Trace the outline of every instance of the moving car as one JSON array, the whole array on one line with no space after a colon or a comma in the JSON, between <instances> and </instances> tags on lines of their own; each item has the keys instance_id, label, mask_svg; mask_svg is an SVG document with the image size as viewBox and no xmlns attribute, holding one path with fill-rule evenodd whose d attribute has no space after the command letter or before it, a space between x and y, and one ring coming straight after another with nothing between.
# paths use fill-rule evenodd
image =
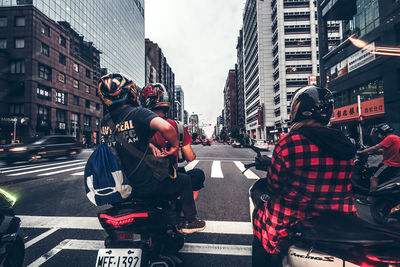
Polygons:
<instances>
[{"instance_id":1,"label":"moving car","mask_svg":"<svg viewBox=\"0 0 400 267\"><path fill-rule=\"evenodd\" d=\"M82 147L75 139L74 137L65 135L52 135L48 136L45 136L34 142L29 144L13 144L7 145L0 147L0 160L3 160L8 163L12 163L20 161L33 161L40 158L48 158L53 159L59 157L67 156L73 158L80 153Z\"/></svg>"}]
</instances>

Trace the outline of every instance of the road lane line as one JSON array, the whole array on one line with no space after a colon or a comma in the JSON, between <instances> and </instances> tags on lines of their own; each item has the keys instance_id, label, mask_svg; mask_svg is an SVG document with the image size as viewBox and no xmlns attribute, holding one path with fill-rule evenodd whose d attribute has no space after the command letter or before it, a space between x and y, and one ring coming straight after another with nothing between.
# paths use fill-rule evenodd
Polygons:
<instances>
[{"instance_id":1,"label":"road lane line","mask_svg":"<svg viewBox=\"0 0 400 267\"><path fill-rule=\"evenodd\" d=\"M6 173L13 172L17 171L24 170L32 169L40 167L54 166L63 164L67 163L78 162L82 162L85 160L72 160L70 161L65 161L57 163L48 164L44 164L40 165L38 164L31 166L33 165L28 165L30 166L20 168L21 166L14 167L8 168L4 168L2 169L6 171L1 171L1 173Z\"/></svg>"},{"instance_id":2,"label":"road lane line","mask_svg":"<svg viewBox=\"0 0 400 267\"><path fill-rule=\"evenodd\" d=\"M37 176L46 176L62 173L75 170L82 169L86 167L84 166L78 166L80 167L76 167L62 170L58 171L51 172L47 173L40 174Z\"/></svg>"},{"instance_id":3,"label":"road lane line","mask_svg":"<svg viewBox=\"0 0 400 267\"><path fill-rule=\"evenodd\" d=\"M243 173L246 177L248 179L259 179L259 178L255 173L250 170L247 170L247 171ZM242 173L245 169L245 167L243 163L239 161L234 161L234 163L238 168Z\"/></svg>"},{"instance_id":4,"label":"road lane line","mask_svg":"<svg viewBox=\"0 0 400 267\"><path fill-rule=\"evenodd\" d=\"M101 230L103 229L98 221L97 217L69 217L37 216L17 215L21 220L23 228L37 228L41 229L46 228L76 229L95 230ZM229 234L248 235L252 235L252 227L251 222L229 221L206 221L206 229L200 233L210 233Z\"/></svg>"},{"instance_id":5,"label":"road lane line","mask_svg":"<svg viewBox=\"0 0 400 267\"><path fill-rule=\"evenodd\" d=\"M84 171L80 172L79 172L71 174L71 175L76 176L80 176L84 175Z\"/></svg>"},{"instance_id":6,"label":"road lane line","mask_svg":"<svg viewBox=\"0 0 400 267\"><path fill-rule=\"evenodd\" d=\"M184 167L185 169L185 171L187 171L191 170L198 164L199 160L195 160L191 162Z\"/></svg>"},{"instance_id":7,"label":"road lane line","mask_svg":"<svg viewBox=\"0 0 400 267\"><path fill-rule=\"evenodd\" d=\"M34 170L25 172L9 174L8 176L18 176L22 175L35 173L40 172L48 171L49 170L58 169L62 168L67 167L78 165L86 164L86 162L81 162L77 163L70 164L59 166L53 167L42 169Z\"/></svg>"},{"instance_id":8,"label":"road lane line","mask_svg":"<svg viewBox=\"0 0 400 267\"><path fill-rule=\"evenodd\" d=\"M222 171L221 164L221 162L219 161L213 161L212 166L211 174L211 178L224 178Z\"/></svg>"},{"instance_id":9,"label":"road lane line","mask_svg":"<svg viewBox=\"0 0 400 267\"><path fill-rule=\"evenodd\" d=\"M251 256L251 249L252 249L250 245L239 245L217 244L195 243L185 243L183 247L180 251L182 253L200 254L221 255L246 256ZM77 250L96 251L100 249L105 249L104 241L100 240L86 240L70 239L66 239L61 242L55 247L40 257L27 267L37 267L44 263L48 260L53 257L62 250Z\"/></svg>"},{"instance_id":10,"label":"road lane line","mask_svg":"<svg viewBox=\"0 0 400 267\"><path fill-rule=\"evenodd\" d=\"M29 241L25 243L25 249L26 249L36 243L50 235L60 229L56 228L52 228Z\"/></svg>"}]
</instances>

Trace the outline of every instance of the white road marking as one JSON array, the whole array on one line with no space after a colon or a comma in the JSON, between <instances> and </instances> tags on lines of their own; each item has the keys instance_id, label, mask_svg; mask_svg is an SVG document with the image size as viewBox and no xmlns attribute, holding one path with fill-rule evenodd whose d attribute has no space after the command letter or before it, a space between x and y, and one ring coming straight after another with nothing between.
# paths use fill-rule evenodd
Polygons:
<instances>
[{"instance_id":1,"label":"white road marking","mask_svg":"<svg viewBox=\"0 0 400 267\"><path fill-rule=\"evenodd\" d=\"M80 162L78 163L68 164L60 166L52 167L43 169L39 169L25 172L9 174L9 176L18 176L28 174L34 173L47 171L49 170L58 169L71 166L86 164L86 162Z\"/></svg>"},{"instance_id":2,"label":"white road marking","mask_svg":"<svg viewBox=\"0 0 400 267\"><path fill-rule=\"evenodd\" d=\"M30 216L22 215L17 217L21 218L23 228L37 228L41 229L46 228L77 229L96 230L101 230L103 229L98 221L97 217L66 217L44 216ZM229 221L206 221L206 229L200 233L208 233L231 234L248 235L252 235L252 227L251 222Z\"/></svg>"},{"instance_id":3,"label":"white road marking","mask_svg":"<svg viewBox=\"0 0 400 267\"><path fill-rule=\"evenodd\" d=\"M29 241L25 243L25 249L29 247L43 239L50 235L58 230L58 228L52 228Z\"/></svg>"},{"instance_id":4,"label":"white road marking","mask_svg":"<svg viewBox=\"0 0 400 267\"><path fill-rule=\"evenodd\" d=\"M211 178L224 178L221 167L221 162L219 161L213 161L212 165L211 174Z\"/></svg>"},{"instance_id":5,"label":"white road marking","mask_svg":"<svg viewBox=\"0 0 400 267\"><path fill-rule=\"evenodd\" d=\"M34 169L40 167L54 166L64 164L66 163L79 162L77 161L81 162L85 160L70 160L72 161L67 161L55 163L49 164L43 164L27 165L26 167L16 166L17 167L4 168L0 169L1 170L6 170L1 172L2 173L6 173L18 171L23 170Z\"/></svg>"},{"instance_id":6,"label":"white road marking","mask_svg":"<svg viewBox=\"0 0 400 267\"><path fill-rule=\"evenodd\" d=\"M75 170L82 169L86 167L84 166L78 166L80 167L76 167L62 170L58 171L51 172L47 173L40 174L37 176L46 176L62 173Z\"/></svg>"},{"instance_id":7,"label":"white road marking","mask_svg":"<svg viewBox=\"0 0 400 267\"><path fill-rule=\"evenodd\" d=\"M199 160L195 160L191 162L184 167L186 171L192 170L197 164L198 164Z\"/></svg>"},{"instance_id":8,"label":"white road marking","mask_svg":"<svg viewBox=\"0 0 400 267\"><path fill-rule=\"evenodd\" d=\"M190 243L185 243L184 247L179 251L182 253L210 254L213 255L223 255L246 256L251 256L251 245L238 245L216 244ZM37 267L44 263L48 260L53 257L62 250L83 250L96 251L104 248L104 241L100 240L84 240L70 239L66 239L61 242L55 247L40 257L27 267Z\"/></svg>"},{"instance_id":9,"label":"white road marking","mask_svg":"<svg viewBox=\"0 0 400 267\"><path fill-rule=\"evenodd\" d=\"M247 171L243 173L246 177L246 178L251 179L259 179L259 178L255 173L250 170L247 170ZM243 163L239 161L234 161L234 163L238 168L242 173L245 169L245 167Z\"/></svg>"},{"instance_id":10,"label":"white road marking","mask_svg":"<svg viewBox=\"0 0 400 267\"><path fill-rule=\"evenodd\" d=\"M74 176L80 176L84 175L84 171L75 173L71 174Z\"/></svg>"}]
</instances>

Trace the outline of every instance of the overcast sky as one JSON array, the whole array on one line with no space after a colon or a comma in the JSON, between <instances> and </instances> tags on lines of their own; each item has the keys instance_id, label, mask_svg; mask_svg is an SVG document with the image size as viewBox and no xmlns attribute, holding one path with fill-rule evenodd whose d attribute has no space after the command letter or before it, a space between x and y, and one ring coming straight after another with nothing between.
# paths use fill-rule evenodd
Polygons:
<instances>
[{"instance_id":1,"label":"overcast sky","mask_svg":"<svg viewBox=\"0 0 400 267\"><path fill-rule=\"evenodd\" d=\"M145 36L160 46L175 75L175 84L182 86L185 96L185 108L190 114L195 113L200 114L200 120L214 125L223 107L223 90L229 69L233 69L236 62L236 49L237 39L242 22L242 14L245 0L145 0Z\"/></svg>"}]
</instances>

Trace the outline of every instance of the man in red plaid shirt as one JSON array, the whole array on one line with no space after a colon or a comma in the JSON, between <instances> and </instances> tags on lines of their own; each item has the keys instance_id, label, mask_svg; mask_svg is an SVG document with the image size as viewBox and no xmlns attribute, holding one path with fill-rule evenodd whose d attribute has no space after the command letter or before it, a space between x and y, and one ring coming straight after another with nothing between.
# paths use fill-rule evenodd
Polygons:
<instances>
[{"instance_id":1,"label":"man in red plaid shirt","mask_svg":"<svg viewBox=\"0 0 400 267\"><path fill-rule=\"evenodd\" d=\"M321 212L332 210L347 213L356 213L354 205L350 179L352 174L353 160L356 151L354 145L340 131L332 129L326 127L332 114L333 108L333 100L331 92L326 89L314 86L310 86L298 90L293 98L291 115L292 125L289 133L281 139L275 147L267 178L268 191L272 193L270 201L266 202L263 209L257 211L254 219L253 266L281 266L281 259L279 254L284 249L283 242L289 234L289 228L299 221L308 218L316 216Z\"/></svg>"}]
</instances>

